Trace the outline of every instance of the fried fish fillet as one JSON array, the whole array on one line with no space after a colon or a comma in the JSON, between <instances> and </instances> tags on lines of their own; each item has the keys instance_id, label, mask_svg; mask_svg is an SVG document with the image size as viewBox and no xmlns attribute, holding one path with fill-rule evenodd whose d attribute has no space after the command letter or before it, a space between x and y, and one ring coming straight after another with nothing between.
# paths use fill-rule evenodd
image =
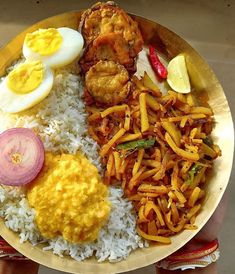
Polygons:
<instances>
[{"instance_id":1,"label":"fried fish fillet","mask_svg":"<svg viewBox=\"0 0 235 274\"><path fill-rule=\"evenodd\" d=\"M130 90L131 84L128 73L125 67L113 61L100 61L90 68L86 75L85 80L85 84L87 89L90 94L95 100L96 102L107 105L115 105L124 101L128 95Z\"/></svg>"},{"instance_id":2,"label":"fried fish fillet","mask_svg":"<svg viewBox=\"0 0 235 274\"><path fill-rule=\"evenodd\" d=\"M85 74L89 69L89 68L101 60L105 60L112 61L116 62L124 66L129 72L134 73L136 70L135 59L129 56L129 47L127 43L121 34L113 32L110 33L106 33L100 35L87 46L80 61L80 64L83 71Z\"/></svg>"},{"instance_id":3,"label":"fried fish fillet","mask_svg":"<svg viewBox=\"0 0 235 274\"><path fill-rule=\"evenodd\" d=\"M108 1L110 2L104 3L100 2L96 4L89 9L84 12L81 19L79 29L83 36L87 45L99 36L105 33L109 33L114 32L122 35L129 47L129 53L132 58L136 57L138 53L142 50L143 44L143 39L137 23L122 9L117 6L114 2Z\"/></svg>"}]
</instances>

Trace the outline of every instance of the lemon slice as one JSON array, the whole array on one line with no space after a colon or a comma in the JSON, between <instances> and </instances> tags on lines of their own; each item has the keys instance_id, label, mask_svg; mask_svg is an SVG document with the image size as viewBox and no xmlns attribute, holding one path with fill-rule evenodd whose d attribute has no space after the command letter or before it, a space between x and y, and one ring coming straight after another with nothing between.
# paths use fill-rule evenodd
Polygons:
<instances>
[{"instance_id":1,"label":"lemon slice","mask_svg":"<svg viewBox=\"0 0 235 274\"><path fill-rule=\"evenodd\" d=\"M186 65L185 58L183 55L178 55L170 61L168 65L168 70L167 81L170 87L175 91L181 93L189 93L191 90L189 78Z\"/></svg>"}]
</instances>

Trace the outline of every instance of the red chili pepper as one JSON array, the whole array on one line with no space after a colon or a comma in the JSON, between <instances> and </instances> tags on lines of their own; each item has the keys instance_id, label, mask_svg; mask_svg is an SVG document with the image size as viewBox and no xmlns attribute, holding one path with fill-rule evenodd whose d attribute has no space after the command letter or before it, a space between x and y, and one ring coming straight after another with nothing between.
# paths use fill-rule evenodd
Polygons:
<instances>
[{"instance_id":1,"label":"red chili pepper","mask_svg":"<svg viewBox=\"0 0 235 274\"><path fill-rule=\"evenodd\" d=\"M159 77L165 79L167 76L167 70L163 64L161 62L156 52L154 47L151 45L149 45L149 56L150 62L154 71L156 72Z\"/></svg>"}]
</instances>

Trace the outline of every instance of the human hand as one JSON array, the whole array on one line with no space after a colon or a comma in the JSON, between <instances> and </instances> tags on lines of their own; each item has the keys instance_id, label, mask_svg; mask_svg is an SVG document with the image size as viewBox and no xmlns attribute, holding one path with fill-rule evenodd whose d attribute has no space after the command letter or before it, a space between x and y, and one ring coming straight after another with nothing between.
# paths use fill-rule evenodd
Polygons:
<instances>
[{"instance_id":1,"label":"human hand","mask_svg":"<svg viewBox=\"0 0 235 274\"><path fill-rule=\"evenodd\" d=\"M198 250L203 250L204 247L218 238L220 229L221 229L225 214L227 206L228 200L227 193L225 193L219 204L217 208L209 220L203 228L199 232L195 237L179 250L175 253L169 257L173 257L176 255L184 253L185 254L193 253ZM185 274L198 274L196 273L204 274L202 273L211 274L217 274L217 267L214 263L204 268L197 268L193 270L184 271ZM158 274L178 274L182 272L181 270L170 271L158 268L156 270Z\"/></svg>"}]
</instances>

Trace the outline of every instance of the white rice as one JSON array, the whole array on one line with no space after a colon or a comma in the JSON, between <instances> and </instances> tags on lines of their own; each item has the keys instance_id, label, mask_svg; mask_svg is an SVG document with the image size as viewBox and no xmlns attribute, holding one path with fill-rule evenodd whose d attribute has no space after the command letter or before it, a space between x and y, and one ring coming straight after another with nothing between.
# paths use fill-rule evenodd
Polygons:
<instances>
[{"instance_id":1,"label":"white rice","mask_svg":"<svg viewBox=\"0 0 235 274\"><path fill-rule=\"evenodd\" d=\"M93 141L93 139L87 135L87 127L86 120L87 116L84 103L82 99L83 93L83 84L79 76L72 73L67 69L62 69L55 72L55 78L53 88L49 96L36 106L29 110L18 114L8 114L0 111L1 122L0 125L0 132L13 127L22 127L35 129L42 139L46 150L51 152L60 153L62 152L75 154L78 150L83 152L89 159L95 165L101 170L100 161L97 151L98 147L97 143Z\"/></svg>"},{"instance_id":2,"label":"white rice","mask_svg":"<svg viewBox=\"0 0 235 274\"><path fill-rule=\"evenodd\" d=\"M0 217L4 218L6 226L12 230L19 233L20 241L22 243L28 240L34 245L40 242L44 242L47 246L43 250L52 250L54 254L61 256L65 255L69 255L75 260L80 261L93 255L95 255L98 261L101 262L108 259L111 262L116 262L126 258L130 253L133 250L139 247L142 248L149 245L136 234L136 221L131 202L123 198L123 193L121 189L110 187L110 192L109 199L112 203L111 214L109 220L101 230L99 234L99 238L95 242L82 245L83 244L72 244L60 237L50 240L43 238L39 232L34 221L35 215L35 210L29 207L28 202L23 191L19 188L5 187L0 187Z\"/></svg>"},{"instance_id":3,"label":"white rice","mask_svg":"<svg viewBox=\"0 0 235 274\"><path fill-rule=\"evenodd\" d=\"M93 255L95 255L99 262L106 260L114 262L124 259L136 248L148 246L148 243L144 241L137 235L136 228L136 217L133 211L132 204L128 200L123 198L123 194L121 189L110 187L110 193L109 198L112 204L111 214L109 220L101 230L97 241L92 243L81 245L68 243L61 237L52 240L44 239L40 234L34 221L35 217L35 210L30 208L23 189L11 187L2 187L0 184L0 217L4 218L6 226L14 231L19 233L20 242L30 241L34 245L40 242L45 242L46 246L43 250L52 250L54 254L61 256L68 255L76 260L80 261ZM42 102L33 108L20 114L10 115L4 113L0 113L1 120L0 127L0 132L13 127L24 127L34 129L39 134L43 141L46 151L50 151L56 153L75 153L81 150L97 168L102 172L98 151L98 145L87 135L87 130L85 106L82 100L83 88L82 82L79 76L75 75L72 70L64 70L55 71L55 80L53 88L49 96Z\"/></svg>"}]
</instances>

